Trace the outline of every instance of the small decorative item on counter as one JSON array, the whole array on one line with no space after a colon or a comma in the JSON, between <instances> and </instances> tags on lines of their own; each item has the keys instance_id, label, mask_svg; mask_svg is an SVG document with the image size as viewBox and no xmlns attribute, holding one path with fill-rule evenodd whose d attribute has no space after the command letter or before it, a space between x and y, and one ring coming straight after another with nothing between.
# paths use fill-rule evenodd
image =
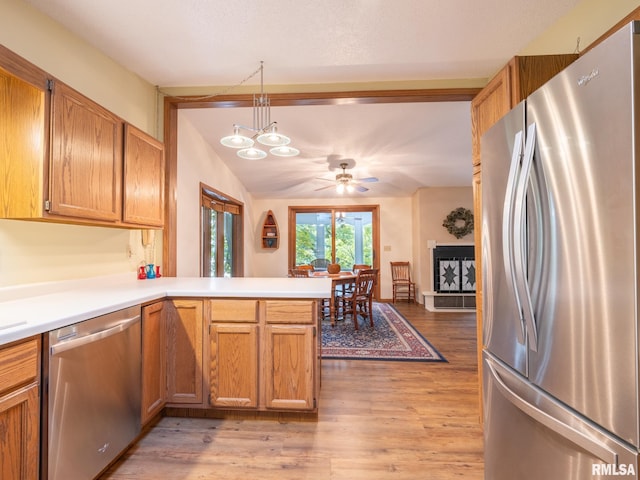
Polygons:
<instances>
[{"instance_id":1,"label":"small decorative item on counter","mask_svg":"<svg viewBox=\"0 0 640 480\"><path fill-rule=\"evenodd\" d=\"M162 276L160 272L160 267L158 264L155 268L155 276L156 278L160 278Z\"/></svg>"},{"instance_id":2,"label":"small decorative item on counter","mask_svg":"<svg viewBox=\"0 0 640 480\"><path fill-rule=\"evenodd\" d=\"M148 264L146 267L146 275L147 279L152 279L156 278L156 276L154 266L153 264Z\"/></svg>"},{"instance_id":3,"label":"small decorative item on counter","mask_svg":"<svg viewBox=\"0 0 640 480\"><path fill-rule=\"evenodd\" d=\"M341 269L340 264L336 263L332 263L327 266L327 270L329 274L335 274L339 273Z\"/></svg>"},{"instance_id":4,"label":"small decorative item on counter","mask_svg":"<svg viewBox=\"0 0 640 480\"><path fill-rule=\"evenodd\" d=\"M138 279L142 280L147 278L146 274L145 267L144 265L141 265L138 270Z\"/></svg>"}]
</instances>

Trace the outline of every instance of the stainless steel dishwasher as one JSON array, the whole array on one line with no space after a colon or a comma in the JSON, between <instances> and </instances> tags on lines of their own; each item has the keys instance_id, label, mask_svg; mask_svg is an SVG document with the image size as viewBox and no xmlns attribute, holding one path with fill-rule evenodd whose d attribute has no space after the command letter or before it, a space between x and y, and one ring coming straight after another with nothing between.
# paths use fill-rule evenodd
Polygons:
<instances>
[{"instance_id":1,"label":"stainless steel dishwasher","mask_svg":"<svg viewBox=\"0 0 640 480\"><path fill-rule=\"evenodd\" d=\"M95 477L122 451L137 437L141 427L141 334L140 307L136 306L78 323L49 333L50 356L49 360L48 431L48 480L89 480Z\"/></svg>"}]
</instances>

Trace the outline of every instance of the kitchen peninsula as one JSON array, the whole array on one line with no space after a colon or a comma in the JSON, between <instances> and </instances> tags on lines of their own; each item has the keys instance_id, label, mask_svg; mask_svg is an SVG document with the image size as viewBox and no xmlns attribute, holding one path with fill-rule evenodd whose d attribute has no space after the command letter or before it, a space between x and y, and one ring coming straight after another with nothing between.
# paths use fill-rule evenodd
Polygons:
<instances>
[{"instance_id":1,"label":"kitchen peninsula","mask_svg":"<svg viewBox=\"0 0 640 480\"><path fill-rule=\"evenodd\" d=\"M48 390L52 349L50 332L58 331L75 334L74 325L127 309L138 308L140 322L133 343L141 346L136 362L139 366L139 400L135 404L138 433L167 407L171 415L196 414L207 416L239 415L290 416L313 419L317 417L320 370L320 341L319 300L329 296L332 287L330 279L262 278L181 278L167 277L139 281L131 274L0 288L0 415L5 422L14 417L16 435L0 447L24 452L24 456L16 456L17 469L28 469L40 464L43 472L49 469L49 479L57 466L52 464L55 455L48 455L48 444L57 445L50 435L53 428L63 429L51 422L51 407L55 400ZM72 380L82 384L95 375L87 371L85 377ZM43 427L40 441L37 433L40 423ZM26 422L20 421L24 414L30 419Z\"/></svg>"}]
</instances>

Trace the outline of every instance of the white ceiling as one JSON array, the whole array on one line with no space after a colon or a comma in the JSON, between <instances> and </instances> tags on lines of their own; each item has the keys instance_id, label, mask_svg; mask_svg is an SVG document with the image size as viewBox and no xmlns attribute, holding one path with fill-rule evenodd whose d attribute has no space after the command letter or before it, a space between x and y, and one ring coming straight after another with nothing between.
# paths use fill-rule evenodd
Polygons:
<instances>
[{"instance_id":1,"label":"white ceiling","mask_svg":"<svg viewBox=\"0 0 640 480\"><path fill-rule=\"evenodd\" d=\"M269 85L322 84L475 79L486 79L579 2L579 0L279 0L266 1L250 0L112 0L105 2L82 0L26 0L151 84L166 87L236 85L248 77L264 61L264 89L269 94ZM244 161L219 143L219 137L230 134L233 123L252 125L251 108L182 109L181 118L188 119L253 195L263 198L324 197L337 195L330 189L314 192L328 182L316 178L334 179L340 159L349 158L354 177L378 176L380 182L368 184L370 192L353 194L363 196L405 196L424 186L467 186L471 184L471 152L469 102L422 103L271 107L271 119L277 121L279 130L292 138L292 144L301 150L301 156L285 159L270 157L260 161ZM245 82L259 90L260 76L256 75Z\"/></svg>"}]
</instances>

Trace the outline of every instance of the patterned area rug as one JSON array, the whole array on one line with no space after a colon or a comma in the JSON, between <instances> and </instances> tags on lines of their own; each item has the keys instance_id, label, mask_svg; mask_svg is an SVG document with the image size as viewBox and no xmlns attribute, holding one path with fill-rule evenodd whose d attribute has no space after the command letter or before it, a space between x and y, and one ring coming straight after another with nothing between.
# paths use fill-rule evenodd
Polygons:
<instances>
[{"instance_id":1,"label":"patterned area rug","mask_svg":"<svg viewBox=\"0 0 640 480\"><path fill-rule=\"evenodd\" d=\"M322 326L322 359L348 359L441 362L446 360L391 304L383 303L373 303L374 317L374 329L370 327L369 322L359 317L359 330L355 331L353 321L350 316L345 320L339 320L333 328L328 320L324 320Z\"/></svg>"}]
</instances>

